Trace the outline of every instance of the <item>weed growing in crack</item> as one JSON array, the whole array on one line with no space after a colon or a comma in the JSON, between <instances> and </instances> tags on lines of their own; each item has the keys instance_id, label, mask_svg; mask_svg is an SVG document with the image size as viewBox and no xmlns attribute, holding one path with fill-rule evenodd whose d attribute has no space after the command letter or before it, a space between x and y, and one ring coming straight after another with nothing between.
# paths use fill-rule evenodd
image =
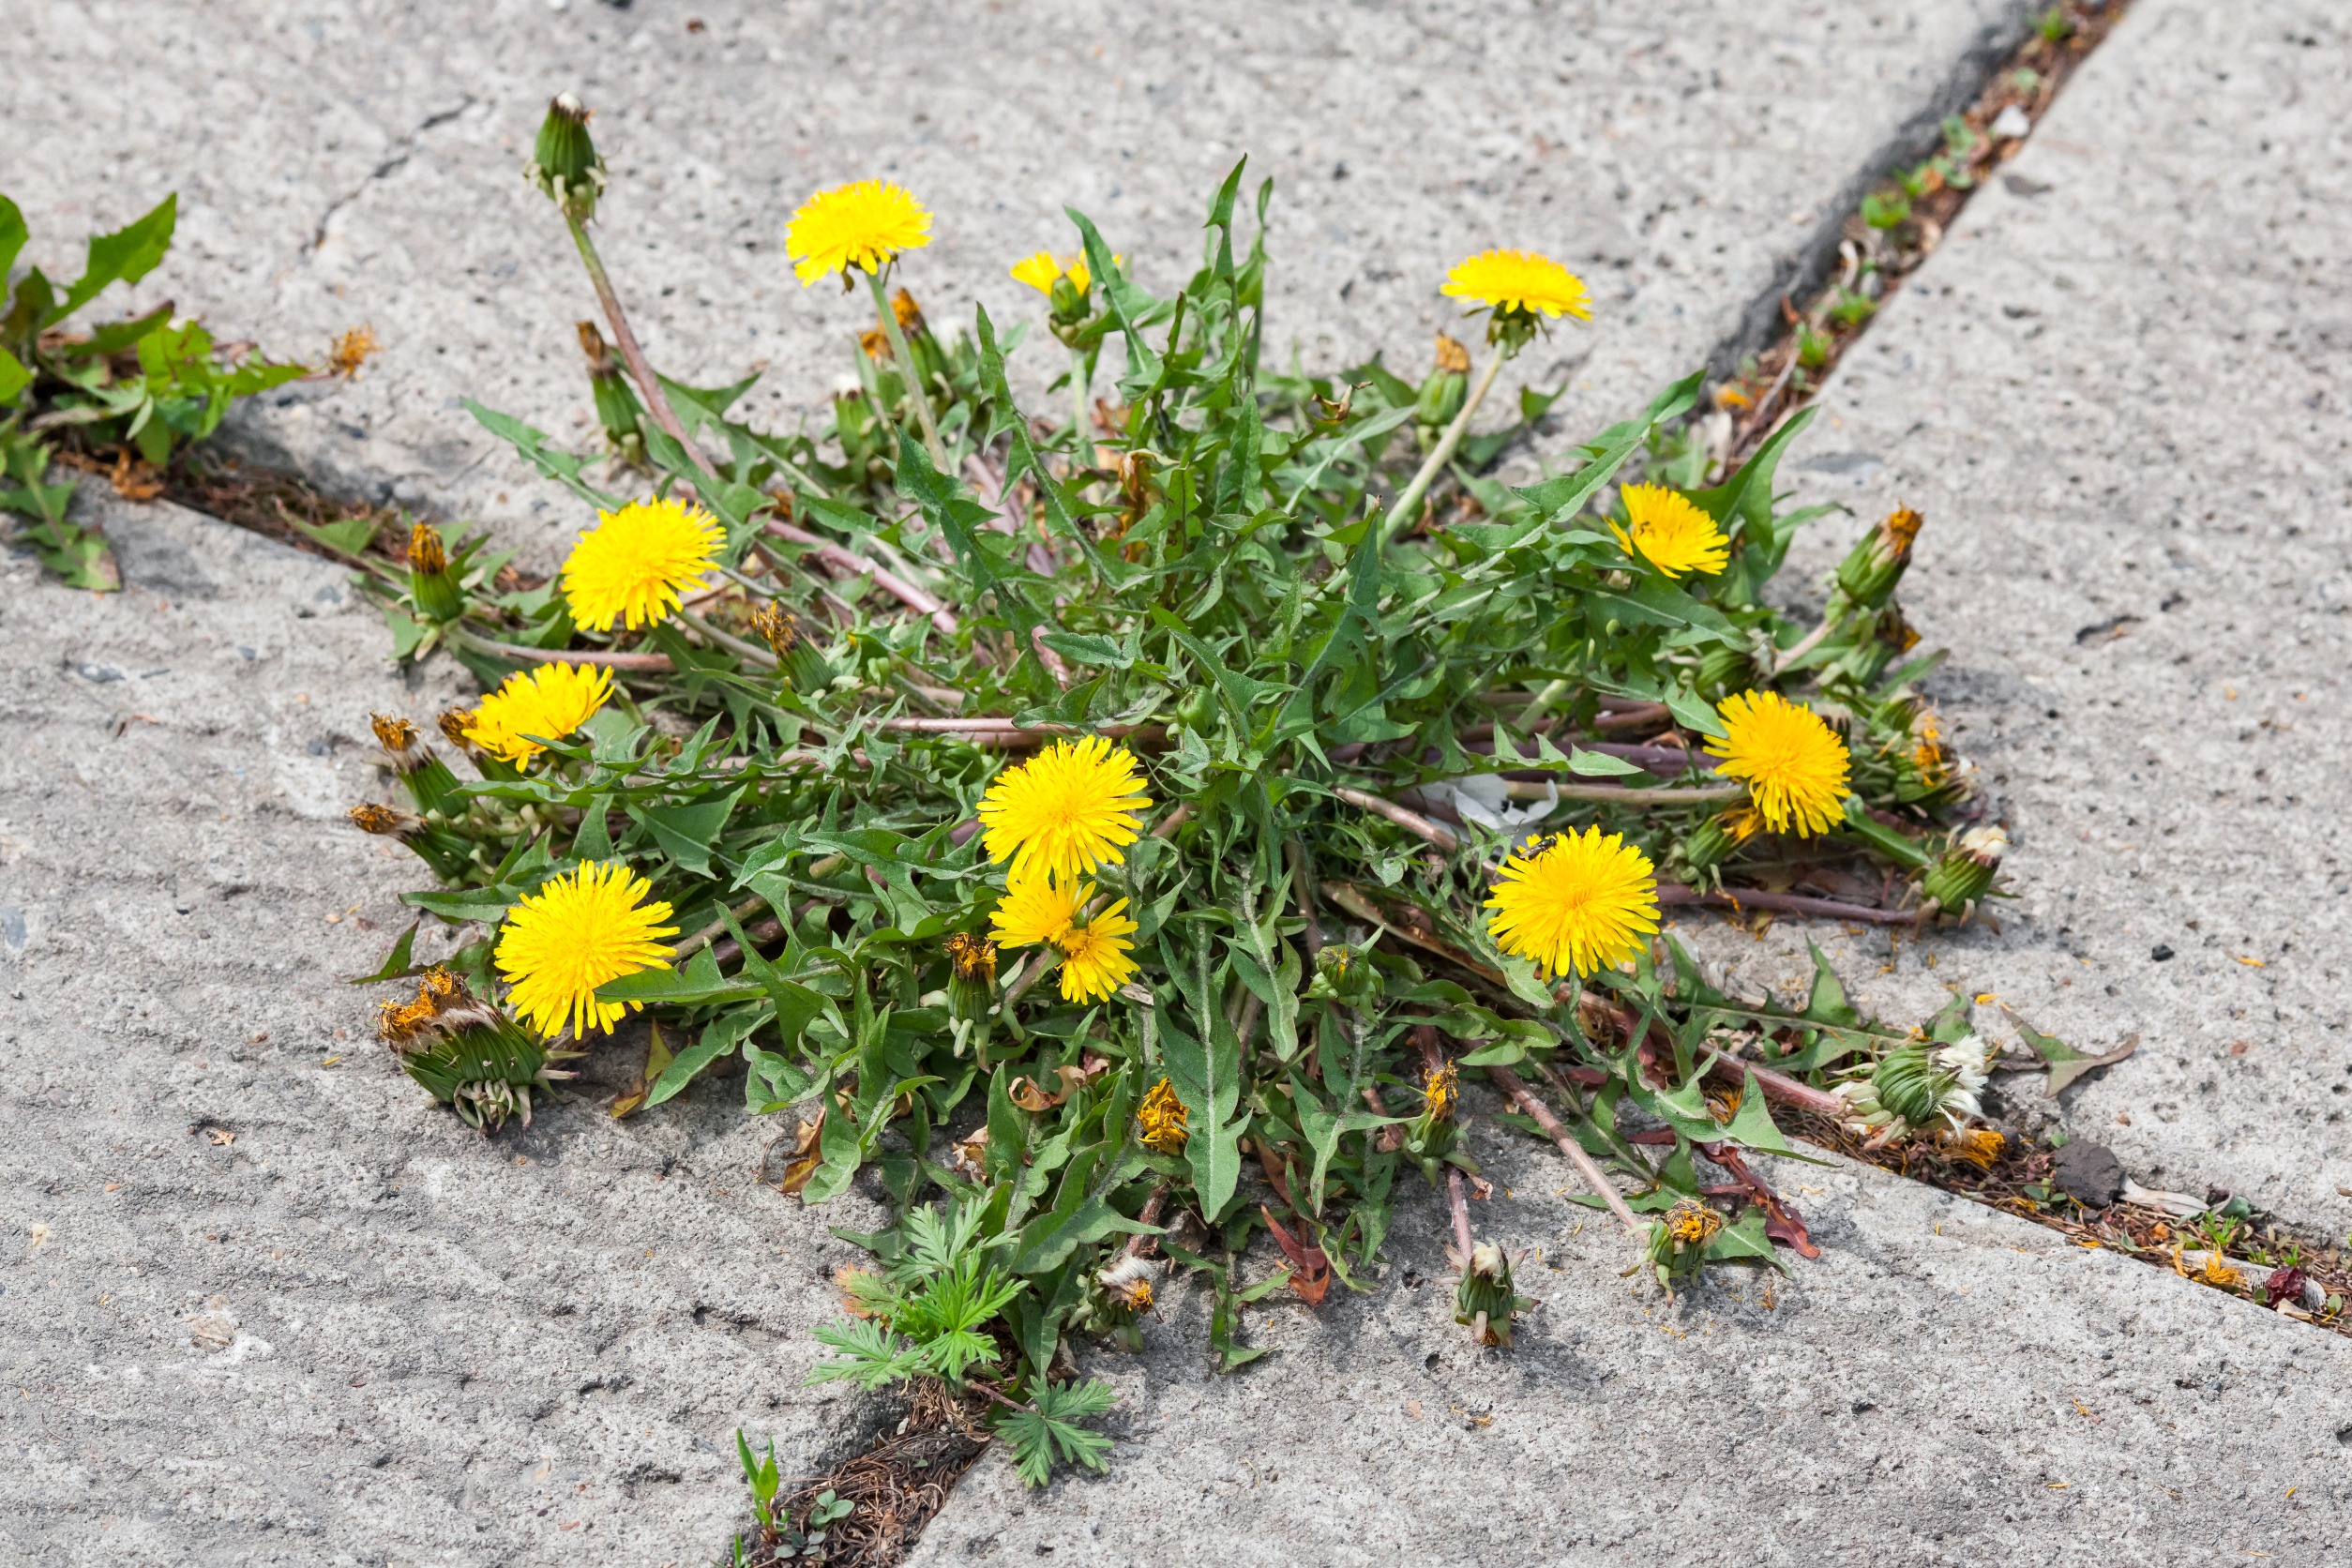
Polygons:
<instances>
[{"instance_id":1,"label":"weed growing in crack","mask_svg":"<svg viewBox=\"0 0 2352 1568\"><path fill-rule=\"evenodd\" d=\"M1493 470L1551 407L1530 391L1499 430L1471 430L1504 362L1587 311L1582 282L1539 254L1489 250L1455 267L1446 291L1486 316L1485 365L1449 337L1418 387L1373 361L1327 377L1261 364L1264 250L1235 167L1212 202L1200 265L1160 294L1079 215L1078 259L1020 262L1069 360L1070 420L1035 421L1016 405L995 322L944 336L900 287L932 216L896 187L842 187L797 213L791 246L808 278L862 280L875 318L823 432L779 437L731 416L748 384L698 389L654 374L586 235L608 193L581 105L559 99L536 167L591 274L636 410L630 493L513 415L473 412L596 518L556 581L521 584L480 535L411 533L404 562L364 561L401 656L460 659L487 694L440 725L476 776L462 780L401 731L402 807L359 814L419 850L444 886L412 902L463 934L445 968L557 1041L583 1049L634 1008L656 1022L626 1115L737 1073L749 1113L790 1117L778 1186L818 1205L871 1170L893 1205L818 1376L983 1401L1025 1480L1103 1460L1109 1385L1077 1375L1078 1344L1138 1342L1171 1274L1189 1273L1211 1290L1210 1349L1228 1370L1252 1359L1244 1311L1277 1289L1313 1305L1380 1269L1400 1171L1447 1193L1464 1324L1502 1346L1522 1311L1507 1252L1472 1233L1462 1076L1482 1075L1566 1159L1669 1290L1713 1266L1814 1251L1802 1218L1744 1160L1788 1148L1768 1102L1826 1108L1892 1144L1969 1130L1983 1063L1964 1018L1941 1020L1932 1046L1856 1016L1825 966L1802 1011L1738 1001L1708 984L1657 918L1682 904L1912 926L1969 917L1996 890L2002 848L1915 685L1934 665L1894 600L1921 520L1899 511L1855 545L1818 625L1799 625L1765 598L1805 512L1778 506L1772 480L1802 415L1711 489L1682 426L1703 380L1694 374L1516 488ZM415 969L414 929L373 979Z\"/></svg>"}]
</instances>

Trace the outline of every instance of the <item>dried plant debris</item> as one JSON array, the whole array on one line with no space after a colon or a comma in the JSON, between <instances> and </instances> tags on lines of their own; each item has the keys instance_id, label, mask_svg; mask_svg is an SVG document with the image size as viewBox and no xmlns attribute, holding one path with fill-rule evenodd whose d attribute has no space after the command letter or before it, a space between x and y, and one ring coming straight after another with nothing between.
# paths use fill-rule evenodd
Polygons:
<instances>
[{"instance_id":1,"label":"dried plant debris","mask_svg":"<svg viewBox=\"0 0 2352 1568\"><path fill-rule=\"evenodd\" d=\"M2036 15L2024 41L1988 79L1973 105L1941 122L1941 143L1914 163L1894 170L1864 198L1844 224L1835 273L1802 309L1786 296L1781 303L1784 329L1777 339L1716 385L1711 395L1715 415L1692 443L1695 460L1727 460L1751 451L1825 384L1829 370L1905 279L1934 252L1962 207L2016 153L2072 73L2128 10L2130 0L2061 0ZM2021 194L2036 194L2019 176L2007 176Z\"/></svg>"},{"instance_id":2,"label":"dried plant debris","mask_svg":"<svg viewBox=\"0 0 2352 1568\"><path fill-rule=\"evenodd\" d=\"M888 1568L903 1560L963 1472L985 1450L992 1437L983 1421L984 1402L959 1398L936 1380L913 1382L907 1412L893 1430L877 1437L869 1448L820 1477L786 1483L777 1472L772 1446L759 1456L742 1433L737 1434L739 1456L752 1499L756 1525L748 1538L738 1535L726 1560L741 1568L775 1568L787 1563L837 1568Z\"/></svg>"}]
</instances>

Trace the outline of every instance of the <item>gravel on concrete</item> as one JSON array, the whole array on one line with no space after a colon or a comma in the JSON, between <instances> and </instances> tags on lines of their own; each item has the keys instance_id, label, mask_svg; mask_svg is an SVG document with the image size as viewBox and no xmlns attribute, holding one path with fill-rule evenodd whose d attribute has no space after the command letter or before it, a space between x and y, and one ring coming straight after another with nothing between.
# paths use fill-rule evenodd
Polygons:
<instances>
[{"instance_id":1,"label":"gravel on concrete","mask_svg":"<svg viewBox=\"0 0 2352 1568\"><path fill-rule=\"evenodd\" d=\"M1168 1321L1148 1321L1144 1355L1093 1354L1084 1367L1123 1390L1109 1472L1025 1493L1001 1454L975 1466L910 1559L913 1568L1040 1561L1137 1564L1630 1564L1950 1565L2238 1560L2320 1561L2337 1546L2352 1490L2352 1343L2027 1223L1865 1167L1764 1162L1808 1218L1824 1255L1784 1278L1727 1266L1669 1305L1651 1283L1619 1278L1634 1251L1613 1221L1560 1197L1575 1180L1550 1148L1485 1121L1470 1135L1498 1196L1471 1206L1478 1235L1511 1249L1520 1291L1540 1298L1509 1351L1474 1349L1454 1319L1444 1202L1415 1176L1401 1177L1389 1276L1365 1297L1336 1289L1317 1314L1276 1297L1247 1319L1247 1337L1276 1354L1230 1377L1208 1370L1201 1296L1170 1287Z\"/></svg>"},{"instance_id":2,"label":"gravel on concrete","mask_svg":"<svg viewBox=\"0 0 2352 1568\"><path fill-rule=\"evenodd\" d=\"M1683 0L1651 6L1443 4L1010 8L992 3L781 8L741 0L434 3L331 0L20 0L0 13L0 47L36 91L0 102L0 146L40 149L0 173L35 232L25 261L70 269L88 229L123 222L176 188L182 201L179 248L139 294L204 313L218 332L316 360L338 332L369 323L385 347L354 385L290 387L234 433L325 482L512 523L509 544L552 554L584 520L476 428L458 400L471 396L584 445L596 435L572 324L594 305L555 212L519 175L549 96L578 88L614 172L600 240L656 364L704 385L768 368L747 408L785 428L818 420L863 320L858 301L793 282L782 255L786 217L815 188L873 174L903 181L935 210L934 240L903 272L938 323L968 323L976 298L1003 324L1038 321L1038 298L1005 271L1038 248L1073 249L1063 203L1086 209L1150 286L1170 292L1198 262L1200 215L1235 158L1275 179L1269 343L1329 369L1381 349L1401 374L1425 373L1432 331L1456 318L1436 290L1454 260L1490 244L1547 249L1592 281L1596 325L1566 328L1522 363L1546 385L1573 381L1562 429L1598 429L1768 319L1802 264L1825 255L1862 183L1926 137L2022 23L2027 0ZM1014 365L1038 393L1063 362L1042 329Z\"/></svg>"},{"instance_id":3,"label":"gravel on concrete","mask_svg":"<svg viewBox=\"0 0 2352 1568\"><path fill-rule=\"evenodd\" d=\"M2269 0L2218 9L2185 0L2139 0L2005 172L1970 204L1929 263L1842 363L1787 478L1797 501L1842 501L1856 516L1819 524L1788 576L1819 580L1860 528L1903 501L1928 518L1902 597L1926 645L1961 651L1929 685L2013 846L2000 924L1890 951L1883 933L1832 945L1857 991L1907 1022L1942 1003L1948 988L1998 998L2039 1028L2092 1051L2138 1036L2137 1054L2064 1093L2066 1124L2114 1148L2137 1181L2200 1198L2216 1185L2341 1240L2352 1226L2352 854L2346 848L2352 747L2352 77L2340 68L2352 38L2343 8L2317 0ZM1760 944L1720 935L1709 946L1754 990L1802 972L1804 929L1782 927ZM2041 1091L2021 1078L2010 1100L2030 1109ZM1979 1018L2008 1034L1995 1005Z\"/></svg>"},{"instance_id":4,"label":"gravel on concrete","mask_svg":"<svg viewBox=\"0 0 2352 1568\"><path fill-rule=\"evenodd\" d=\"M0 1560L41 1564L706 1562L747 1516L731 1441L738 1425L773 1437L788 1470L819 1468L882 1420L880 1405L802 1385L818 1349L805 1331L838 1314L828 1273L852 1254L825 1225L871 1229L880 1212L855 1193L817 1213L756 1185L752 1169L776 1124L745 1116L738 1081L698 1086L662 1109L616 1124L596 1107L642 1063L642 1037L597 1048L571 1102L485 1139L398 1073L372 1034L372 1002L397 988L340 982L373 971L404 921L396 895L420 882L405 851L350 828L348 804L392 795L371 763L370 708L432 719L444 683L403 681L341 568L163 504L106 508L128 586L116 596L67 591L20 554L0 576L0 679L11 742L0 755L0 1088L11 1136L0 1147L0 1293L11 1330L0 1350Z\"/></svg>"}]
</instances>

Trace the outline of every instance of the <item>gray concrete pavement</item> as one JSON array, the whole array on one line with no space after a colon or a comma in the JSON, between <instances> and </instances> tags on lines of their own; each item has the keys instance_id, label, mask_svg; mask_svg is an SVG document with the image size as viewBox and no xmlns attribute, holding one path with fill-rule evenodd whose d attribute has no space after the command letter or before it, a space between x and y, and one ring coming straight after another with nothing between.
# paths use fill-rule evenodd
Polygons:
<instances>
[{"instance_id":1,"label":"gray concrete pavement","mask_svg":"<svg viewBox=\"0 0 2352 1568\"><path fill-rule=\"evenodd\" d=\"M9 1461L0 1484L0 1560L22 1564L702 1562L723 1544L743 1508L731 1434L772 1430L784 1464L805 1470L859 1440L879 1408L802 1384L818 1349L804 1331L837 1313L828 1273L851 1255L826 1224L873 1225L877 1212L852 1194L816 1214L756 1186L750 1171L774 1126L744 1116L735 1083L693 1091L658 1113L614 1124L594 1107L643 1059L620 1044L592 1055L579 1099L489 1140L470 1131L393 1068L371 1029L375 988L338 980L372 970L402 923L396 894L418 884L407 852L352 830L343 808L387 793L369 761L370 707L430 718L446 689L395 675L373 611L355 602L340 568L162 505L110 511L128 589L109 597L68 592L17 557L0 580L0 679L10 727L0 766L0 1037L9 1136L0 1153L0 1288L13 1330L0 1352L0 1422Z\"/></svg>"},{"instance_id":2,"label":"gray concrete pavement","mask_svg":"<svg viewBox=\"0 0 2352 1568\"><path fill-rule=\"evenodd\" d=\"M1841 367L1790 479L1799 500L1839 499L1870 521L1902 499L1930 519L1903 597L1927 643L1962 651L1931 686L2013 838L2015 900L2000 926L1906 949L1889 976L1883 938L1844 944L1844 968L1894 1017L1935 1007L1948 987L1998 994L2042 1028L2095 1049L2137 1033L2139 1053L2066 1094L2069 1125L2112 1145L2142 1182L2197 1194L2217 1184L2342 1239L2352 1220L2352 1057L2344 981L2352 931L2352 864L2344 848L2352 660L2352 369L2345 356L2352 236L2352 89L2328 63L2352 43L2340 8L2284 0L2221 11L2181 0L2141 0L2005 173L1969 206L1940 249ZM1802 945L1793 929L1763 947L1722 942L1756 986L1799 971ZM1832 520L1806 544L1791 569L1818 579L1856 529Z\"/></svg>"},{"instance_id":3,"label":"gray concrete pavement","mask_svg":"<svg viewBox=\"0 0 2352 1568\"><path fill-rule=\"evenodd\" d=\"M1248 1335L1278 1353L1229 1378L1208 1371L1198 1296L1149 1328L1143 1357L1094 1354L1086 1370L1115 1380L1124 1395L1110 1472L1025 1494L1001 1455L982 1459L921 1541L914 1568L1040 1561L1171 1565L1214 1558L1237 1565L1714 1563L1921 1565L2330 1560L2352 1494L2342 1431L2352 1422L2352 1345L2033 1226L1866 1168L1775 1165L1772 1176L1816 1223L1824 1256L1782 1280L1730 1268L1673 1304L1616 1273L1634 1260L1615 1223L1558 1197L1574 1180L1556 1153L1486 1124L1470 1140L1499 1196L1472 1208L1480 1237L1529 1251L1515 1282L1540 1300L1509 1352L1474 1350L1453 1319L1443 1202L1414 1177L1392 1234L1392 1274L1373 1294L1253 1314Z\"/></svg>"},{"instance_id":4,"label":"gray concrete pavement","mask_svg":"<svg viewBox=\"0 0 2352 1568\"><path fill-rule=\"evenodd\" d=\"M1410 375L1425 370L1430 332L1455 316L1435 291L1452 261L1491 244L1547 249L1592 280L1597 324L1562 331L1530 373L1577 384L1563 418L1597 429L1737 336L1899 144L1927 133L1989 43L2017 28L2026 0L1679 0L1671 6L1412 4L1290 7L775 6L697 0L343 3L339 0L22 0L0 14L0 44L42 88L0 105L0 181L23 206L37 237L25 259L53 266L78 258L81 235L181 192L181 245L144 289L286 354L319 355L343 328L371 323L385 349L355 386L294 388L240 430L312 475L514 523L514 544L551 551L577 520L456 407L472 396L583 444L594 431L571 324L594 307L556 216L518 174L548 97L567 86L584 94L616 175L601 240L656 363L707 384L771 368L751 408L789 428L820 408L861 322L854 303L792 280L781 251L786 217L814 188L876 173L905 182L935 210L934 244L904 274L941 322L968 321L976 297L1002 322L1034 318L1037 297L1004 273L1037 248L1071 249L1063 203L1086 208L1152 285L1170 289L1195 265L1205 203L1235 158L1276 180L1269 340L1332 366L1382 348ZM1062 368L1043 334L1016 363L1037 387Z\"/></svg>"}]
</instances>

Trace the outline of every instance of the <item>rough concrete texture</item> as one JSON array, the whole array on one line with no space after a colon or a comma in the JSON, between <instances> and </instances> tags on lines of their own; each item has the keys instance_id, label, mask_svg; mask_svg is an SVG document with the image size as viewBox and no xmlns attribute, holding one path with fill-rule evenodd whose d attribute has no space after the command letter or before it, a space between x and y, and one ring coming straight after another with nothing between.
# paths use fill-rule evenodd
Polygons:
<instances>
[{"instance_id":1,"label":"rough concrete texture","mask_svg":"<svg viewBox=\"0 0 2352 1568\"><path fill-rule=\"evenodd\" d=\"M417 882L407 856L340 821L348 803L384 791L370 763L369 708L430 716L439 693L394 675L377 620L335 567L219 523L160 505L108 512L128 586L108 598L61 589L20 556L0 581L0 675L11 743L0 756L0 1037L9 1134L0 1161L0 1284L12 1331L1 1354L0 1560L32 1564L704 1562L744 1516L732 1431L773 1432L784 1465L806 1470L860 1438L875 1408L801 1384L818 1349L803 1331L836 1315L825 1222L870 1227L876 1213L855 1196L811 1214L751 1180L769 1125L743 1116L733 1084L696 1089L659 1113L615 1124L594 1107L642 1060L625 1041L591 1056L580 1097L486 1140L395 1071L371 1034L370 1003L392 988L339 983L372 970L400 923L396 893Z\"/></svg>"},{"instance_id":2,"label":"rough concrete texture","mask_svg":"<svg viewBox=\"0 0 2352 1568\"><path fill-rule=\"evenodd\" d=\"M516 0L219 0L197 9L166 0L20 0L0 13L0 47L43 87L0 103L0 146L40 150L0 170L36 233L26 261L71 270L83 232L126 220L176 188L181 243L139 297L169 298L285 355L322 356L334 334L371 323L385 348L355 385L293 387L235 433L336 484L517 523L508 541L537 553L569 541L578 507L533 482L457 405L472 396L583 445L596 435L571 324L594 306L556 214L518 174L550 94L579 88L614 170L600 241L656 364L705 384L770 368L748 407L785 427L818 417L862 321L859 301L794 283L782 257L785 218L815 188L873 174L903 181L935 210L934 242L903 273L940 323L968 322L975 297L1003 324L1036 320L1038 297L1005 276L1019 256L1075 244L1062 204L1087 209L1151 286L1172 290L1197 263L1205 204L1235 158L1275 178L1269 339L1329 369L1379 349L1412 376L1426 369L1429 332L1455 316L1436 290L1451 262L1488 244L1546 249L1592 280L1596 325L1565 327L1525 365L1547 384L1574 378L1564 429L1598 428L1767 316L1801 260L1824 253L1861 181L1926 136L1991 46L2018 28L2026 0L1678 0L1673 4L1113 7L874 6ZM1063 364L1043 332L1015 364L1038 389Z\"/></svg>"},{"instance_id":3,"label":"rough concrete texture","mask_svg":"<svg viewBox=\"0 0 2352 1568\"><path fill-rule=\"evenodd\" d=\"M2182 0L2140 0L2007 171L1968 208L1938 251L1842 365L1790 476L1799 500L1843 500L1858 517L1823 525L1791 570L1820 577L1857 529L1904 500L1929 518L1903 598L1927 644L1960 650L1931 686L2013 840L2013 904L1998 907L2000 926L1904 947L1896 975L1877 976L1885 938L1845 943L1841 965L1893 1017L1933 1010L1948 987L1997 994L2039 1027L2095 1049L2138 1035L2138 1054L2066 1093L2069 1125L2113 1146L2142 1183L2202 1195L2218 1184L2342 1240L2352 1215L2352 1049L2344 1040L2352 867L2343 840L2352 727L2344 677L2352 665L2352 382L2345 254L2352 245L2352 80L2338 68L2352 39L2342 8L2310 0L2214 8ZM1752 989L1802 968L1801 939L1786 931L1758 950L1740 940Z\"/></svg>"},{"instance_id":4,"label":"rough concrete texture","mask_svg":"<svg viewBox=\"0 0 2352 1568\"><path fill-rule=\"evenodd\" d=\"M1247 1336L1278 1353L1233 1377L1207 1370L1203 1300L1172 1288L1168 1320L1149 1322L1143 1357L1095 1354L1086 1367L1122 1388L1109 1473L1025 1494L1001 1455L975 1466L910 1560L916 1568L1021 1562L1305 1564L1793 1564L2173 1563L2218 1560L2317 1562L2337 1549L2352 1489L2352 1344L2015 1219L1862 1167L1775 1165L1772 1176L1814 1221L1824 1256L1782 1280L1733 1267L1669 1305L1651 1286L1617 1277L1635 1254L1615 1222L1556 1195L1575 1179L1554 1152L1483 1123L1470 1145L1499 1187L1494 1201L1471 1204L1479 1235L1518 1252L1517 1286L1542 1300L1509 1351L1474 1349L1453 1319L1443 1202L1415 1177L1396 1217L1389 1278L1369 1295L1251 1314Z\"/></svg>"}]
</instances>

